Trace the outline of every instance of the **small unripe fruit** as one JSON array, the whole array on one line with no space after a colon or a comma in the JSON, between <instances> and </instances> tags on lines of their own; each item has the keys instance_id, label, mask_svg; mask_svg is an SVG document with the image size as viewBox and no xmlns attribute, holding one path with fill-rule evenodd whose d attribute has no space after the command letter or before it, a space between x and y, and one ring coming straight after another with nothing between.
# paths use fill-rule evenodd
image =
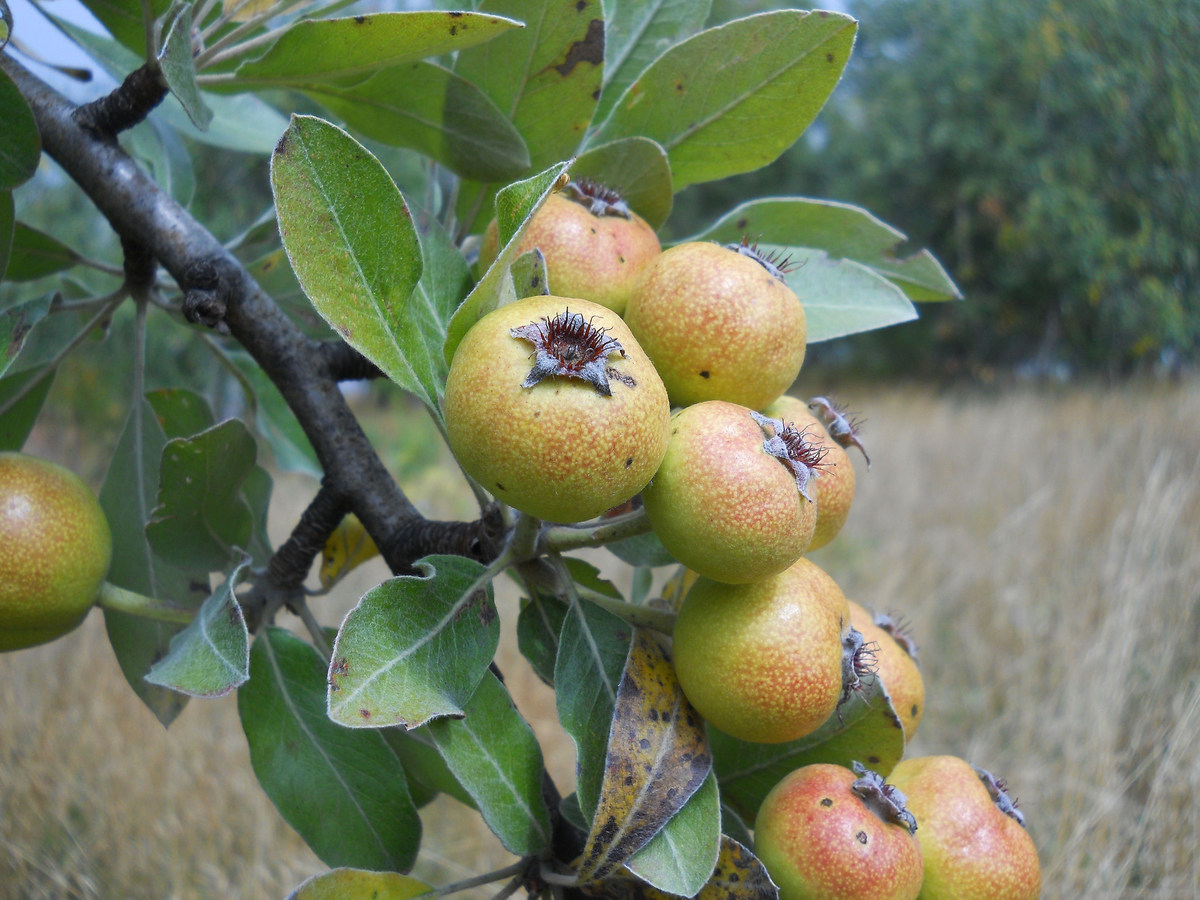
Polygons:
<instances>
[{"instance_id":1,"label":"small unripe fruit","mask_svg":"<svg viewBox=\"0 0 1200 900\"><path fill-rule=\"evenodd\" d=\"M933 756L902 760L891 773L890 780L908 796L909 806L920 823L919 838L925 860L925 877L920 896L924 900L1035 900L1041 892L1041 871L1036 848L1023 823L1023 818L1005 791L1003 782L955 756Z\"/></svg>"},{"instance_id":2,"label":"small unripe fruit","mask_svg":"<svg viewBox=\"0 0 1200 900\"><path fill-rule=\"evenodd\" d=\"M110 528L94 494L74 473L53 463L18 453L0 453L0 650L14 650L53 640L77 627L93 604L108 570L112 550Z\"/></svg>"},{"instance_id":3,"label":"small unripe fruit","mask_svg":"<svg viewBox=\"0 0 1200 900\"><path fill-rule=\"evenodd\" d=\"M925 693L923 680L915 659L897 641L892 632L878 624L875 617L857 602L849 601L850 624L862 634L867 645L873 645L874 653L875 676L881 680L900 720L906 741L912 740L924 710Z\"/></svg>"},{"instance_id":4,"label":"small unripe fruit","mask_svg":"<svg viewBox=\"0 0 1200 900\"><path fill-rule=\"evenodd\" d=\"M777 274L775 265L717 243L695 242L682 244L664 251L648 268L629 301L624 318L661 374L674 406L685 406L707 400L724 400L759 410L777 398L794 382L804 359L807 335L805 314L799 299Z\"/></svg>"},{"instance_id":5,"label":"small unripe fruit","mask_svg":"<svg viewBox=\"0 0 1200 900\"><path fill-rule=\"evenodd\" d=\"M774 433L760 425L750 410L731 403L712 401L677 410L670 423L670 441L660 469L641 495L654 530L665 547L684 565L707 577L730 583L745 583L762 579L786 569L810 546L818 508L800 492L795 471L786 462L764 449ZM795 462L804 465L802 447Z\"/></svg>"},{"instance_id":6,"label":"small unripe fruit","mask_svg":"<svg viewBox=\"0 0 1200 900\"><path fill-rule=\"evenodd\" d=\"M531 221L520 242L518 254L539 248L545 259L550 289L557 295L592 300L620 314L624 312L633 289L645 269L661 252L661 245L653 229L640 217L628 209L615 192L585 180L570 183L563 192L550 195ZM485 231L480 249L480 264L487 267L498 253L497 223L493 219Z\"/></svg>"},{"instance_id":7,"label":"small unripe fruit","mask_svg":"<svg viewBox=\"0 0 1200 900\"><path fill-rule=\"evenodd\" d=\"M755 851L780 889L780 900L915 900L922 883L922 856L920 847L911 830L915 824L904 808L904 798L876 775L860 768L858 773L837 765L819 764L798 768L774 787L764 800L755 819Z\"/></svg>"},{"instance_id":8,"label":"small unripe fruit","mask_svg":"<svg viewBox=\"0 0 1200 900\"><path fill-rule=\"evenodd\" d=\"M842 633L849 620L845 596L827 573L803 558L786 571L764 581L734 586L702 577L687 591L673 630L675 667L683 691L698 712L719 730L742 740L769 743L792 741L817 729L835 712L842 692Z\"/></svg>"},{"instance_id":9,"label":"small unripe fruit","mask_svg":"<svg viewBox=\"0 0 1200 900\"><path fill-rule=\"evenodd\" d=\"M666 393L657 373L621 319L614 312L585 300L536 295L501 307L476 322L457 348L447 379L444 408L449 443L463 469L498 499L533 516L556 522L574 522L592 518L630 499L651 479L666 451L670 413Z\"/></svg>"},{"instance_id":10,"label":"small unripe fruit","mask_svg":"<svg viewBox=\"0 0 1200 900\"><path fill-rule=\"evenodd\" d=\"M810 412L805 402L785 394L763 410L763 414L792 426L823 453L822 463L815 484L815 498L818 514L813 537L809 550L815 550L828 544L840 531L848 517L855 493L856 477L852 462L843 447L830 437L824 425Z\"/></svg>"}]
</instances>

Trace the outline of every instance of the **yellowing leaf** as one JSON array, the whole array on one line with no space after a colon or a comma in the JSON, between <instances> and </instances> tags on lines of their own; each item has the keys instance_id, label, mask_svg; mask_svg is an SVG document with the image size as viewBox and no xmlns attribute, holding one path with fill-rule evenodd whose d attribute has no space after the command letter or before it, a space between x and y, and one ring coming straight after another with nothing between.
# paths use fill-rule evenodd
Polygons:
<instances>
[{"instance_id":1,"label":"yellowing leaf","mask_svg":"<svg viewBox=\"0 0 1200 900\"><path fill-rule=\"evenodd\" d=\"M600 795L578 874L580 882L601 880L648 843L699 787L711 769L711 757L703 722L682 694L668 654L652 631L637 629L633 639L617 694Z\"/></svg>"},{"instance_id":2,"label":"yellowing leaf","mask_svg":"<svg viewBox=\"0 0 1200 900\"><path fill-rule=\"evenodd\" d=\"M355 515L351 514L345 517L324 546L319 577L323 587L328 588L342 578L350 571L379 555L379 550L361 522Z\"/></svg>"},{"instance_id":3,"label":"yellowing leaf","mask_svg":"<svg viewBox=\"0 0 1200 900\"><path fill-rule=\"evenodd\" d=\"M408 900L430 891L431 887L423 882L407 876L388 872L376 872L346 868L341 868L311 877L289 896L286 900L355 900L368 897L374 900Z\"/></svg>"}]
</instances>

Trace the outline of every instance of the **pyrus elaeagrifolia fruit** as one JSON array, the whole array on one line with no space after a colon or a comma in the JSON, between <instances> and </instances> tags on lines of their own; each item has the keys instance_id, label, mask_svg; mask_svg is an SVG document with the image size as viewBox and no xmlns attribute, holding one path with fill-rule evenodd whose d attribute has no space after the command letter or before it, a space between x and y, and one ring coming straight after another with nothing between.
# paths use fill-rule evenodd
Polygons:
<instances>
[{"instance_id":1,"label":"pyrus elaeagrifolia fruit","mask_svg":"<svg viewBox=\"0 0 1200 900\"><path fill-rule=\"evenodd\" d=\"M874 773L830 764L813 764L793 771L772 789L758 810L755 827L755 851L778 887L780 900L915 900L922 882L922 852L911 828L920 826L905 809L904 798Z\"/></svg>"},{"instance_id":2,"label":"pyrus elaeagrifolia fruit","mask_svg":"<svg viewBox=\"0 0 1200 900\"><path fill-rule=\"evenodd\" d=\"M807 332L805 313L799 299L783 280L783 273L772 261L714 243L691 241L666 250L650 264L632 294L623 317L659 371L674 406L685 406L708 400L724 400L758 410L775 400L794 382L805 356Z\"/></svg>"},{"instance_id":3,"label":"pyrus elaeagrifolia fruit","mask_svg":"<svg viewBox=\"0 0 1200 900\"><path fill-rule=\"evenodd\" d=\"M673 634L676 673L683 691L696 710L715 727L736 738L769 744L794 740L816 730L835 712L843 691L842 634L849 626L849 613L844 594L829 575L805 558L783 572L759 582L731 585L700 577L689 589L678 612Z\"/></svg>"},{"instance_id":4,"label":"pyrus elaeagrifolia fruit","mask_svg":"<svg viewBox=\"0 0 1200 900\"><path fill-rule=\"evenodd\" d=\"M901 723L906 741L912 740L924 710L925 695L923 679L915 659L896 639L893 632L877 623L876 618L858 603L849 600L850 624L863 635L864 643L873 649L875 676L881 680Z\"/></svg>"},{"instance_id":5,"label":"pyrus elaeagrifolia fruit","mask_svg":"<svg viewBox=\"0 0 1200 900\"><path fill-rule=\"evenodd\" d=\"M569 182L562 192L550 195L532 219L520 241L518 254L538 248L545 258L549 287L556 295L589 299L620 314L624 312L633 289L643 271L661 252L661 245L653 229L624 203L616 191L586 179ZM480 248L480 264L485 267L494 260L499 250L497 222L493 219L485 231Z\"/></svg>"},{"instance_id":6,"label":"pyrus elaeagrifolia fruit","mask_svg":"<svg viewBox=\"0 0 1200 900\"><path fill-rule=\"evenodd\" d=\"M923 900L1035 900L1041 891L1041 870L1036 848L1024 825L1024 818L1008 795L1002 781L959 758L945 755L904 759L892 770L889 780L907 795L909 807L921 825L917 834L925 861L925 874L920 896Z\"/></svg>"},{"instance_id":7,"label":"pyrus elaeagrifolia fruit","mask_svg":"<svg viewBox=\"0 0 1200 900\"><path fill-rule=\"evenodd\" d=\"M73 473L57 464L20 453L0 453L0 650L15 650L52 640L77 627L93 604L110 565L112 545L109 525L93 492Z\"/></svg>"},{"instance_id":8,"label":"pyrus elaeagrifolia fruit","mask_svg":"<svg viewBox=\"0 0 1200 900\"><path fill-rule=\"evenodd\" d=\"M722 401L707 401L677 411L670 419L670 440L660 468L641 496L655 532L668 551L685 566L709 578L730 583L744 583L763 579L786 569L810 547L819 507L804 495L797 472L809 483L811 450L799 441L789 447L769 426L765 428L750 409Z\"/></svg>"},{"instance_id":9,"label":"pyrus elaeagrifolia fruit","mask_svg":"<svg viewBox=\"0 0 1200 900\"><path fill-rule=\"evenodd\" d=\"M815 550L826 545L839 533L847 518L854 498L856 478L852 462L843 447L830 437L824 425L809 411L806 402L785 394L773 402L762 411L765 416L782 421L803 435L822 454L821 463L815 485L815 501L817 505L817 518L809 550Z\"/></svg>"},{"instance_id":10,"label":"pyrus elaeagrifolia fruit","mask_svg":"<svg viewBox=\"0 0 1200 900\"><path fill-rule=\"evenodd\" d=\"M634 497L656 472L666 450L670 412L666 392L655 370L620 317L606 308L588 301L550 295L529 297L500 307L479 320L466 334L456 351L447 378L444 411L450 447L465 471L501 501L540 519L570 523L592 518Z\"/></svg>"}]
</instances>

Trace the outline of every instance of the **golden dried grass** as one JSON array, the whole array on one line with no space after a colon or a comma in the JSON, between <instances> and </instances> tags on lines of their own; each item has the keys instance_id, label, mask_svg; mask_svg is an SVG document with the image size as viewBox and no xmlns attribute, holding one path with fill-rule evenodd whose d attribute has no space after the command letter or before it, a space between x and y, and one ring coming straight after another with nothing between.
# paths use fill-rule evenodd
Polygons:
<instances>
[{"instance_id":1,"label":"golden dried grass","mask_svg":"<svg viewBox=\"0 0 1200 900\"><path fill-rule=\"evenodd\" d=\"M1200 652L1200 383L1091 390L937 394L924 387L845 391L844 398L866 413L872 472L859 465L859 495L844 534L813 557L863 604L906 614L921 644L928 705L912 754L954 752L1006 776L1026 815L1045 864L1045 897L1200 897ZM166 732L128 691L106 644L100 617L94 613L82 629L51 645L0 657L0 898L279 898L322 865L280 818L255 783L232 698L191 704ZM441 883L507 863L507 855L464 809L443 799L428 820L418 874ZM552 695L514 654L511 629L516 599L507 587L499 595L506 626L502 664L520 707L542 736L555 778L569 790L574 750L556 723ZM470 512L456 486L443 475L420 485L432 515ZM376 565L317 606L324 620L335 622L357 595L386 574ZM277 489L273 521L283 534L310 492L306 483L288 481Z\"/></svg>"}]
</instances>

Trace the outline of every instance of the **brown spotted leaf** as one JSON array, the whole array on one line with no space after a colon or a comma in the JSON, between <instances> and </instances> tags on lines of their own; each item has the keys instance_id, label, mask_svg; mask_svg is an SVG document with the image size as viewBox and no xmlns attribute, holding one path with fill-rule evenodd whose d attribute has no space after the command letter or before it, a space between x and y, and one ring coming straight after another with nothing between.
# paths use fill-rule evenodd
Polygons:
<instances>
[{"instance_id":1,"label":"brown spotted leaf","mask_svg":"<svg viewBox=\"0 0 1200 900\"><path fill-rule=\"evenodd\" d=\"M710 878L694 896L694 900L778 900L779 892L761 861L742 844L723 834L717 864ZM596 885L585 886L583 891L586 895L607 900L669 900L674 896L625 874L616 876Z\"/></svg>"},{"instance_id":2,"label":"brown spotted leaf","mask_svg":"<svg viewBox=\"0 0 1200 900\"><path fill-rule=\"evenodd\" d=\"M580 883L602 879L646 845L699 788L711 769L711 756L703 723L687 701L679 687L669 655L653 633L639 628L635 633L618 688L599 801L583 854L578 876Z\"/></svg>"}]
</instances>

